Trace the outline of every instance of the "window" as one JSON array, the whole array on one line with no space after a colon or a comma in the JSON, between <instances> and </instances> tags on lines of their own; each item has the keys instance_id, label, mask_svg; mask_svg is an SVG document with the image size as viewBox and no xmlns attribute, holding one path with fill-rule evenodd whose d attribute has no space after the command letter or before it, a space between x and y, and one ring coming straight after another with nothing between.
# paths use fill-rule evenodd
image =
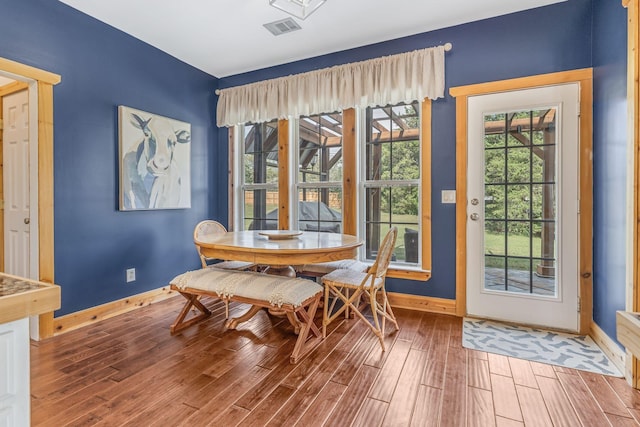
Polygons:
<instances>
[{"instance_id":1,"label":"window","mask_svg":"<svg viewBox=\"0 0 640 427\"><path fill-rule=\"evenodd\" d=\"M242 209L242 229L277 229L278 215L278 124L276 120L272 122L242 126L242 153L238 170L243 170L239 187L241 191Z\"/></svg>"},{"instance_id":2,"label":"window","mask_svg":"<svg viewBox=\"0 0 640 427\"><path fill-rule=\"evenodd\" d=\"M298 205L297 213L298 227L301 230L342 233L342 183L343 175L342 132L342 115L338 113L317 115L301 118L298 122L298 179L297 183Z\"/></svg>"},{"instance_id":3,"label":"window","mask_svg":"<svg viewBox=\"0 0 640 427\"><path fill-rule=\"evenodd\" d=\"M420 145L420 119L418 102L408 104L371 108L366 109L366 137L364 143L364 203L364 233L366 237L365 259L374 261L381 240L389 229L395 225L398 229L398 237L394 251L392 262L418 265L420 249L420 180L421 176Z\"/></svg>"},{"instance_id":4,"label":"window","mask_svg":"<svg viewBox=\"0 0 640 427\"><path fill-rule=\"evenodd\" d=\"M283 120L257 125L236 126L233 133L242 136L236 139L236 171L243 171L242 177L235 173L233 197L238 200L234 213L236 229L261 229L296 228L301 230L357 234L367 242L361 251L361 259L372 262L375 258L380 241L390 226L398 226L399 232L389 276L417 280L427 280L430 276L431 261L430 254L430 153L431 101L413 103L314 115L293 120Z\"/></svg>"}]
</instances>

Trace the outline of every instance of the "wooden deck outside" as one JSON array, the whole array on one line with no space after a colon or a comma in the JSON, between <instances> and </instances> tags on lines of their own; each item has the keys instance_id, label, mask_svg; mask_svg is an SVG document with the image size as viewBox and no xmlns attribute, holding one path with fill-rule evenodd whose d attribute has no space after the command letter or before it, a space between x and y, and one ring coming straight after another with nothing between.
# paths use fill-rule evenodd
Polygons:
<instances>
[{"instance_id":1,"label":"wooden deck outside","mask_svg":"<svg viewBox=\"0 0 640 427\"><path fill-rule=\"evenodd\" d=\"M183 305L183 298L174 298L32 345L32 426L123 426L288 425L311 426L374 426L378 425L413 426L638 426L640 418L640 393L620 379L464 349L461 345L462 322L461 318L396 309L401 330L387 337L387 352L382 353L377 338L356 320L337 322L325 342L295 366L288 361L295 338L287 321L261 313L235 331L223 331L224 306L212 299L204 302L214 313L209 320L172 337L168 329ZM248 308L244 305L232 304L232 316Z\"/></svg>"}]
</instances>

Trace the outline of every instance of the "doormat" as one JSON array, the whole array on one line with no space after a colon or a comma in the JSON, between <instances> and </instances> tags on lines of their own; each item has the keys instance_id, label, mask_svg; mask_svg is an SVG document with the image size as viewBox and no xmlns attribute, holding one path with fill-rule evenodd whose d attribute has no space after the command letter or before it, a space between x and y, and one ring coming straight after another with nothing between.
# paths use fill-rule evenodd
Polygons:
<instances>
[{"instance_id":1,"label":"doormat","mask_svg":"<svg viewBox=\"0 0 640 427\"><path fill-rule=\"evenodd\" d=\"M485 320L465 318L463 324L463 347L486 352L543 363L617 377L623 376L613 363L589 336L574 335L566 333L548 331L540 329L506 324Z\"/></svg>"}]
</instances>

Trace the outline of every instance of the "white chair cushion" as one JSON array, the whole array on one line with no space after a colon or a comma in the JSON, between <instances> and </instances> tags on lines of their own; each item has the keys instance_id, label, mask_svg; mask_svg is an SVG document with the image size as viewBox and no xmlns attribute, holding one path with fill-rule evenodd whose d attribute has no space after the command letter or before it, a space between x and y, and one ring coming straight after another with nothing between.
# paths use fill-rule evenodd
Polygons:
<instances>
[{"instance_id":1,"label":"white chair cushion","mask_svg":"<svg viewBox=\"0 0 640 427\"><path fill-rule=\"evenodd\" d=\"M247 271L222 270L210 267L209 268L187 272L175 277L170 283L181 289L190 288L212 292L221 297L230 299L236 296L267 302L272 305L280 307L286 303L296 307L300 306L306 300L321 292L324 288L311 280L299 278L291 278Z\"/></svg>"},{"instance_id":2,"label":"white chair cushion","mask_svg":"<svg viewBox=\"0 0 640 427\"><path fill-rule=\"evenodd\" d=\"M351 287L358 287L368 275L367 273L346 269L339 269L327 274L322 277L322 282L332 282L338 285L341 284ZM374 283L376 287L382 286L382 278L376 278ZM371 285L371 277L369 277L363 288L368 289Z\"/></svg>"},{"instance_id":3,"label":"white chair cushion","mask_svg":"<svg viewBox=\"0 0 640 427\"><path fill-rule=\"evenodd\" d=\"M353 259L344 260L334 261L312 264L305 264L300 271L321 274L329 273L335 270L340 270L344 269L357 271L360 272L364 272L368 269L368 265L362 262Z\"/></svg>"}]
</instances>

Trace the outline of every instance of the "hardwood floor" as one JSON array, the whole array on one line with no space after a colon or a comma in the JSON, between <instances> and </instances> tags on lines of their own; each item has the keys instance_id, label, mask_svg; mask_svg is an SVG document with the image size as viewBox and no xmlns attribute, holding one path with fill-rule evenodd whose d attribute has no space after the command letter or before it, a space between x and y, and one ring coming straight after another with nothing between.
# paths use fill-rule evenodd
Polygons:
<instances>
[{"instance_id":1,"label":"hardwood floor","mask_svg":"<svg viewBox=\"0 0 640 427\"><path fill-rule=\"evenodd\" d=\"M464 349L461 345L462 322L461 318L396 309L401 330L386 337L387 351L383 353L375 338L361 321L351 320L336 323L324 343L297 365L288 364L295 337L288 323L262 312L235 331L223 331L224 308L220 302L205 299L205 304L214 312L211 319L171 337L168 329L185 301L177 297L32 345L32 425L53 426L147 426L203 426L207 425L276 426L371 426L382 425L407 426L637 426L640 419L640 393L620 379ZM248 306L232 304L232 316L244 311Z\"/></svg>"}]
</instances>

